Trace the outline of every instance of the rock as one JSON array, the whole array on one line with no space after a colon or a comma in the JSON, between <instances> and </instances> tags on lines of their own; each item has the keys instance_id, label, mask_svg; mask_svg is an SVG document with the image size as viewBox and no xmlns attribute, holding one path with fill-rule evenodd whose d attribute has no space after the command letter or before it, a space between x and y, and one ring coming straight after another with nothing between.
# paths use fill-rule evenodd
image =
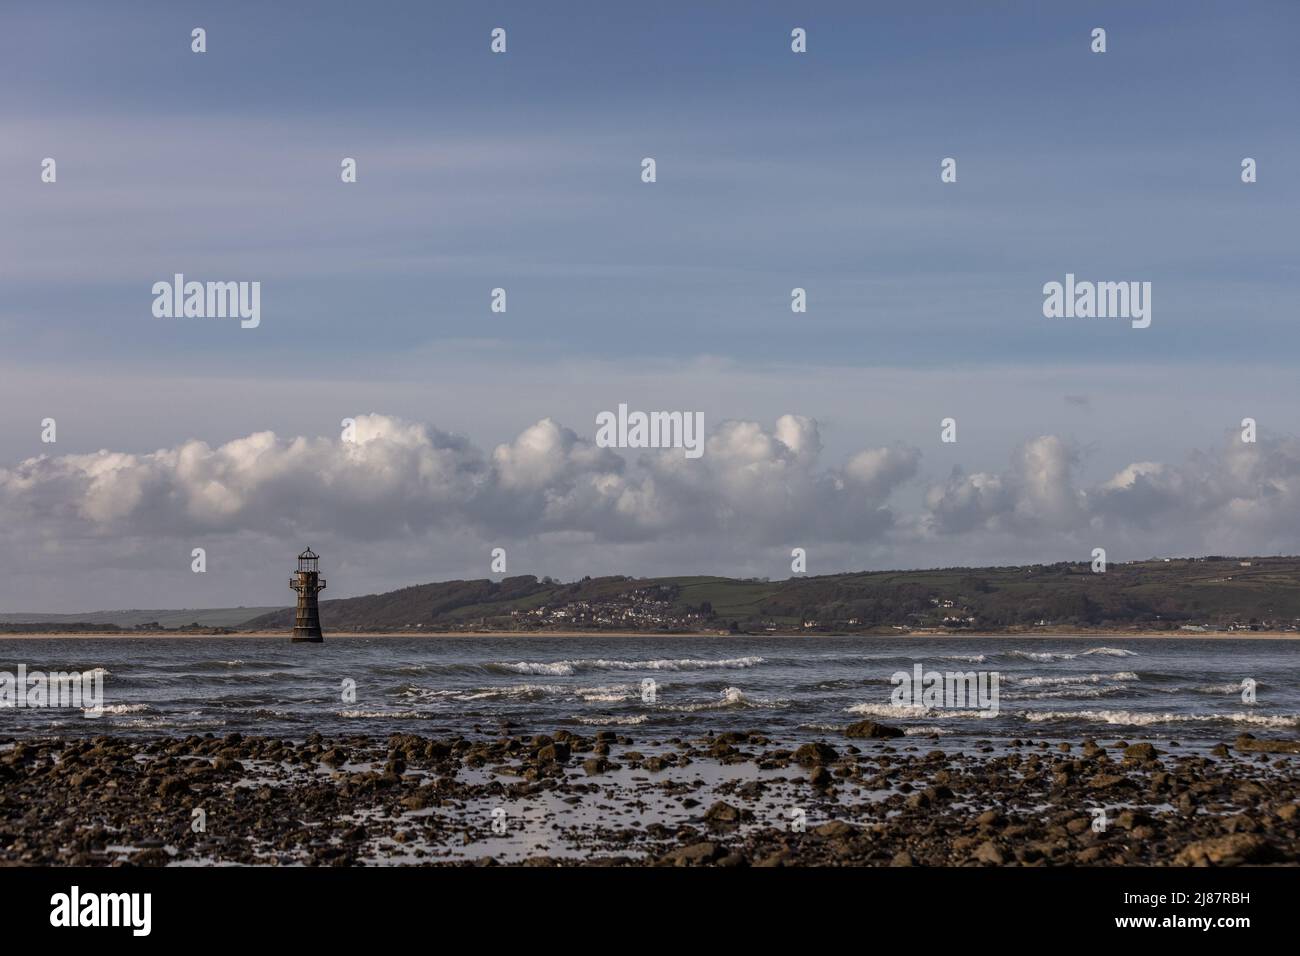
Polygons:
<instances>
[{"instance_id":1,"label":"rock","mask_svg":"<svg viewBox=\"0 0 1300 956\"><path fill-rule=\"evenodd\" d=\"M1099 790L1136 788L1136 784L1124 776L1116 774L1103 774L1093 777L1088 783L1088 787Z\"/></svg>"},{"instance_id":2,"label":"rock","mask_svg":"<svg viewBox=\"0 0 1300 956\"><path fill-rule=\"evenodd\" d=\"M158 787L158 795L165 798L183 794L189 792L189 785L183 777L179 776L168 776L163 779Z\"/></svg>"},{"instance_id":3,"label":"rock","mask_svg":"<svg viewBox=\"0 0 1300 956\"><path fill-rule=\"evenodd\" d=\"M1126 759L1143 762L1154 760L1159 752L1151 743L1137 743L1126 747L1124 751L1124 755Z\"/></svg>"},{"instance_id":4,"label":"rock","mask_svg":"<svg viewBox=\"0 0 1300 956\"><path fill-rule=\"evenodd\" d=\"M818 789L826 789L832 786L833 782L833 777L825 767L816 766L809 777L809 781L812 786Z\"/></svg>"},{"instance_id":5,"label":"rock","mask_svg":"<svg viewBox=\"0 0 1300 956\"><path fill-rule=\"evenodd\" d=\"M816 766L832 762L838 757L838 753L827 744L820 742L812 742L800 746L793 754L793 760L803 766Z\"/></svg>"},{"instance_id":6,"label":"rock","mask_svg":"<svg viewBox=\"0 0 1300 956\"><path fill-rule=\"evenodd\" d=\"M735 825L740 823L742 818L742 811L736 807L723 801L717 801L705 812L705 819L716 825Z\"/></svg>"},{"instance_id":7,"label":"rock","mask_svg":"<svg viewBox=\"0 0 1300 956\"><path fill-rule=\"evenodd\" d=\"M705 841L674 849L660 858L659 863L679 866L702 865L712 862L724 854L719 844L709 841Z\"/></svg>"},{"instance_id":8,"label":"rock","mask_svg":"<svg viewBox=\"0 0 1300 956\"><path fill-rule=\"evenodd\" d=\"M857 828L842 820L833 820L815 828L813 832L817 835L824 838L840 838L856 834Z\"/></svg>"},{"instance_id":9,"label":"rock","mask_svg":"<svg viewBox=\"0 0 1300 956\"><path fill-rule=\"evenodd\" d=\"M1115 825L1124 830L1135 830L1139 828L1148 826L1154 822L1151 817L1141 811L1129 810L1125 810L1116 817Z\"/></svg>"},{"instance_id":10,"label":"rock","mask_svg":"<svg viewBox=\"0 0 1300 956\"><path fill-rule=\"evenodd\" d=\"M845 730L845 735L850 738L883 739L895 738L904 736L904 731L898 728L877 723L870 720L864 720L850 725Z\"/></svg>"},{"instance_id":11,"label":"rock","mask_svg":"<svg viewBox=\"0 0 1300 956\"><path fill-rule=\"evenodd\" d=\"M757 861L755 865L759 867L782 867L788 864L792 856L792 852L789 848L783 847Z\"/></svg>"},{"instance_id":12,"label":"rock","mask_svg":"<svg viewBox=\"0 0 1300 956\"><path fill-rule=\"evenodd\" d=\"M1300 741L1294 741L1259 739L1248 733L1238 736L1235 742L1235 749L1244 752L1280 753L1300 753Z\"/></svg>"},{"instance_id":13,"label":"rock","mask_svg":"<svg viewBox=\"0 0 1300 956\"><path fill-rule=\"evenodd\" d=\"M351 843L363 841L367 838L367 832L365 828L359 825L348 828L340 834L341 841L345 843Z\"/></svg>"},{"instance_id":14,"label":"rock","mask_svg":"<svg viewBox=\"0 0 1300 956\"><path fill-rule=\"evenodd\" d=\"M542 746L537 753L537 762L549 762L564 763L568 761L571 753L569 744L561 742L555 742Z\"/></svg>"},{"instance_id":15,"label":"rock","mask_svg":"<svg viewBox=\"0 0 1300 956\"><path fill-rule=\"evenodd\" d=\"M166 866L170 859L169 855L162 848L150 848L141 850L131 855L130 861L134 866L151 867L161 867Z\"/></svg>"},{"instance_id":16,"label":"rock","mask_svg":"<svg viewBox=\"0 0 1300 956\"><path fill-rule=\"evenodd\" d=\"M1269 845L1262 836L1240 833L1197 841L1183 848L1174 859L1174 865L1207 866L1212 865L1229 866L1266 861L1271 854Z\"/></svg>"},{"instance_id":17,"label":"rock","mask_svg":"<svg viewBox=\"0 0 1300 956\"><path fill-rule=\"evenodd\" d=\"M425 791L421 790L403 797L400 803L409 810L416 811L425 809L431 805L431 795Z\"/></svg>"},{"instance_id":18,"label":"rock","mask_svg":"<svg viewBox=\"0 0 1300 956\"><path fill-rule=\"evenodd\" d=\"M585 759L582 765L585 772L589 775L596 775L604 772L608 769L609 761L604 757L598 756Z\"/></svg>"},{"instance_id":19,"label":"rock","mask_svg":"<svg viewBox=\"0 0 1300 956\"><path fill-rule=\"evenodd\" d=\"M996 865L1000 865L1004 863L1005 859L1004 855L997 845L991 841L986 841L975 850L971 858L977 861Z\"/></svg>"},{"instance_id":20,"label":"rock","mask_svg":"<svg viewBox=\"0 0 1300 956\"><path fill-rule=\"evenodd\" d=\"M336 747L325 751L320 757L320 761L330 766L338 767L347 761L348 756L345 750Z\"/></svg>"}]
</instances>

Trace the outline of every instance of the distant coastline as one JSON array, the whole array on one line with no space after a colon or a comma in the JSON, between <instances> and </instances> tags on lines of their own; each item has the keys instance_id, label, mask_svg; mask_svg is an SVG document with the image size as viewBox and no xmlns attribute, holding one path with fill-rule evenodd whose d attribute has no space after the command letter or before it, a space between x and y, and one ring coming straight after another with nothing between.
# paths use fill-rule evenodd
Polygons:
<instances>
[{"instance_id":1,"label":"distant coastline","mask_svg":"<svg viewBox=\"0 0 1300 956\"><path fill-rule=\"evenodd\" d=\"M1300 636L1300 556L1235 557L1217 556L1112 563L1099 572L1086 563L795 575L777 580L693 575L653 578L610 575L567 582L531 575L416 584L383 593L322 600L318 609L327 635L476 635L725 636L851 635L881 637L1175 636L1179 637ZM0 612L0 634L158 636L284 635L295 626L294 606L91 611L68 613Z\"/></svg>"}]
</instances>

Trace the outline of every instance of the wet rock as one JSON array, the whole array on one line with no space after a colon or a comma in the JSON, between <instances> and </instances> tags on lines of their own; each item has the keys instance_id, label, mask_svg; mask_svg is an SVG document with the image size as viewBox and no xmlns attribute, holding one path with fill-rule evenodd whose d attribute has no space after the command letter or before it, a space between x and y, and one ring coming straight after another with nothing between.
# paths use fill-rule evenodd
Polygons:
<instances>
[{"instance_id":1,"label":"wet rock","mask_svg":"<svg viewBox=\"0 0 1300 956\"><path fill-rule=\"evenodd\" d=\"M901 737L905 735L903 729L877 723L870 720L864 720L850 725L845 729L845 735L850 738L879 739L888 739Z\"/></svg>"},{"instance_id":2,"label":"wet rock","mask_svg":"<svg viewBox=\"0 0 1300 956\"><path fill-rule=\"evenodd\" d=\"M815 828L813 832L817 835L824 838L841 838L856 835L858 831L856 827L842 820L833 820Z\"/></svg>"},{"instance_id":3,"label":"wet rock","mask_svg":"<svg viewBox=\"0 0 1300 956\"><path fill-rule=\"evenodd\" d=\"M1101 774L1092 778L1087 784L1091 789L1100 790L1111 790L1132 789L1136 788L1136 784L1126 776L1115 774Z\"/></svg>"},{"instance_id":4,"label":"wet rock","mask_svg":"<svg viewBox=\"0 0 1300 956\"><path fill-rule=\"evenodd\" d=\"M996 865L1002 865L1005 861L1005 857L1001 849L993 841L986 841L977 848L971 858L978 862Z\"/></svg>"},{"instance_id":5,"label":"wet rock","mask_svg":"<svg viewBox=\"0 0 1300 956\"><path fill-rule=\"evenodd\" d=\"M723 850L718 844L710 841L704 841L674 849L660 858L659 863L666 865L683 866L702 865L710 863L723 855Z\"/></svg>"},{"instance_id":6,"label":"wet rock","mask_svg":"<svg viewBox=\"0 0 1300 956\"><path fill-rule=\"evenodd\" d=\"M1271 855L1269 845L1263 837L1255 834L1233 834L1197 841L1183 848L1174 859L1174 865L1195 866L1230 866L1250 863L1265 862Z\"/></svg>"},{"instance_id":7,"label":"wet rock","mask_svg":"<svg viewBox=\"0 0 1300 956\"><path fill-rule=\"evenodd\" d=\"M705 812L705 819L714 825L729 826L737 825L746 817L753 818L751 814L723 801L717 801Z\"/></svg>"},{"instance_id":8,"label":"wet rock","mask_svg":"<svg viewBox=\"0 0 1300 956\"><path fill-rule=\"evenodd\" d=\"M797 763L803 766L816 766L832 762L837 759L838 754L831 746L819 741L801 745L794 753L792 759Z\"/></svg>"},{"instance_id":9,"label":"wet rock","mask_svg":"<svg viewBox=\"0 0 1300 956\"><path fill-rule=\"evenodd\" d=\"M1242 752L1283 753L1300 753L1300 741L1261 739L1255 737L1251 734L1247 733L1237 737L1234 745L1236 750Z\"/></svg>"},{"instance_id":10,"label":"wet rock","mask_svg":"<svg viewBox=\"0 0 1300 956\"><path fill-rule=\"evenodd\" d=\"M1139 762L1144 762L1154 760L1159 752L1151 743L1137 743L1129 746L1124 749L1124 755L1126 759Z\"/></svg>"},{"instance_id":11,"label":"wet rock","mask_svg":"<svg viewBox=\"0 0 1300 956\"><path fill-rule=\"evenodd\" d=\"M549 762L564 763L568 761L571 755L570 746L566 743L557 741L543 746L537 751L537 758L539 762Z\"/></svg>"},{"instance_id":12,"label":"wet rock","mask_svg":"<svg viewBox=\"0 0 1300 956\"><path fill-rule=\"evenodd\" d=\"M177 796L187 793L189 790L189 784L182 776L168 776L163 779L158 786L158 795L165 798Z\"/></svg>"}]
</instances>

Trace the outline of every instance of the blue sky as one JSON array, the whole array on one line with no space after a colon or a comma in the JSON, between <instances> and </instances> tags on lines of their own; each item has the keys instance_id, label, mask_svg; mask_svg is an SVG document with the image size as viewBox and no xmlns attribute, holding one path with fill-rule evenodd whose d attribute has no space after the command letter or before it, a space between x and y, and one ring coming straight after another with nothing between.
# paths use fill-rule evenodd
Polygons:
<instances>
[{"instance_id":1,"label":"blue sky","mask_svg":"<svg viewBox=\"0 0 1300 956\"><path fill-rule=\"evenodd\" d=\"M334 434L341 416L373 412L436 425L489 450L547 415L590 439L595 413L620 403L704 409L707 419L771 422L788 412L817 419L829 467L863 448L903 443L925 451L915 481L891 507L916 514L924 485L960 468L1001 470L1025 440L1060 434L1080 450L1082 475L1100 481L1132 461L1171 461L1212 446L1247 413L1274 437L1295 433L1298 283L1295 233L1299 7L1293 3L535 4L169 3L31 5L9 11L0 39L0 282L0 468L45 453L36 423L49 414L60 420L59 454L150 452L196 438L214 444L269 429L283 436ZM149 287L179 271L191 278L261 281L263 325L154 319ZM1044 319L1041 286L1064 276L1153 282L1153 325ZM977 563L988 547L945 542L945 550L844 551L835 561L895 565L959 557ZM960 446L934 447L939 416L963 412ZM632 572L670 569L668 545L654 555L618 555ZM1022 559L1052 559L1070 547L1029 535ZM538 546L538 561L579 573L585 561ZM716 570L741 570L763 562L721 550ZM488 312L489 289L508 289L508 314ZM359 183L339 183L341 157L358 159ZM506 27L510 52L491 55L488 32ZM808 289L809 313L790 313L791 287ZM807 28L809 53L790 53L791 27ZM58 159L58 184L38 181L42 157ZM938 182L942 157L958 159L958 183ZM658 183L639 182L641 157L657 158ZM1243 156L1259 161L1259 183L1239 182ZM207 28L208 53L189 52L192 27ZM1109 52L1090 53L1089 32L1105 27ZM476 561L448 560L439 572L474 573Z\"/></svg>"}]
</instances>

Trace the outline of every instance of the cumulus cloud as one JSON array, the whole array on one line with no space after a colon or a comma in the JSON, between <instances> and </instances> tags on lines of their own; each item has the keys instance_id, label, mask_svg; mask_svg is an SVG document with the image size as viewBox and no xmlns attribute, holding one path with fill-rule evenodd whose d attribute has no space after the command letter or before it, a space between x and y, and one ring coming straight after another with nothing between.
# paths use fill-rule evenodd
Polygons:
<instances>
[{"instance_id":1,"label":"cumulus cloud","mask_svg":"<svg viewBox=\"0 0 1300 956\"><path fill-rule=\"evenodd\" d=\"M598 541L644 541L668 535L723 533L751 542L774 542L795 531L840 537L877 534L893 524L885 499L916 472L920 452L903 448L864 450L839 471L822 465L818 423L802 416L782 415L770 430L755 422L723 421L707 439L704 458L687 460L679 449L645 450L632 459L596 444L546 417L486 454L467 440L424 425L373 413L356 418L353 438L286 437L263 431L214 447L197 440L147 454L111 452L33 458L0 472L0 511L9 527L38 523L72 535L127 536L249 532L292 537L321 532L359 540L386 539L439 528L511 535L578 532Z\"/></svg>"},{"instance_id":2,"label":"cumulus cloud","mask_svg":"<svg viewBox=\"0 0 1300 956\"><path fill-rule=\"evenodd\" d=\"M1118 540L1141 553L1267 553L1300 551L1300 440L1276 437L1246 444L1234 430L1216 449L1192 452L1182 463L1135 461L1089 487L1080 482L1081 454L1072 444L1056 436L1042 436L1024 443L1014 454L1008 468L1002 472L966 474L957 468L946 480L931 485L925 492L922 526L928 533L951 536L988 532L1016 534L1027 542L1055 535L1088 535L1095 541Z\"/></svg>"},{"instance_id":3,"label":"cumulus cloud","mask_svg":"<svg viewBox=\"0 0 1300 956\"><path fill-rule=\"evenodd\" d=\"M374 414L356 418L355 441L258 432L216 446L196 440L141 455L116 451L35 457L0 470L0 535L7 553L23 557L0 584L0 597L10 608L205 605L286 600L281 575L286 558L306 543L325 553L340 593L361 593L430 580L487 575L490 547L509 546L510 572L560 575L717 573L780 576L789 568L790 547L806 547L814 574L844 570L1087 559L1094 546L1105 546L1113 560L1162 554L1296 554L1300 537L1300 440L1266 437L1247 445L1233 432L1216 448L1193 452L1180 462L1140 460L1088 480L1083 450L1061 436L1035 436L1014 450L1005 468L923 480L921 452L906 445L865 448L828 461L817 420L788 413L769 424L724 420L707 435L703 457L688 460L681 449L615 451L554 420L544 417L492 449L425 424ZM209 548L208 574L189 573L190 548ZM75 594L62 582L78 573Z\"/></svg>"},{"instance_id":4,"label":"cumulus cloud","mask_svg":"<svg viewBox=\"0 0 1300 956\"><path fill-rule=\"evenodd\" d=\"M1056 436L1042 436L1023 443L1014 453L1010 468L1002 474L978 473L967 475L956 469L945 483L933 486L926 493L926 504L933 527L942 532L962 532L980 529L1030 532L1037 529L1068 529L1077 525L1086 513L1086 496L1074 487L1074 475L1079 463L1079 453L1072 445Z\"/></svg>"},{"instance_id":5,"label":"cumulus cloud","mask_svg":"<svg viewBox=\"0 0 1300 956\"><path fill-rule=\"evenodd\" d=\"M1178 466L1145 461L1132 464L1110 477L1089 496L1089 510L1111 528L1126 525L1156 530L1177 527L1198 534L1210 550L1265 552L1280 550L1296 552L1300 527L1300 441L1291 437L1261 438L1255 443L1242 442L1237 432L1230 432L1217 450L1193 453Z\"/></svg>"}]
</instances>

